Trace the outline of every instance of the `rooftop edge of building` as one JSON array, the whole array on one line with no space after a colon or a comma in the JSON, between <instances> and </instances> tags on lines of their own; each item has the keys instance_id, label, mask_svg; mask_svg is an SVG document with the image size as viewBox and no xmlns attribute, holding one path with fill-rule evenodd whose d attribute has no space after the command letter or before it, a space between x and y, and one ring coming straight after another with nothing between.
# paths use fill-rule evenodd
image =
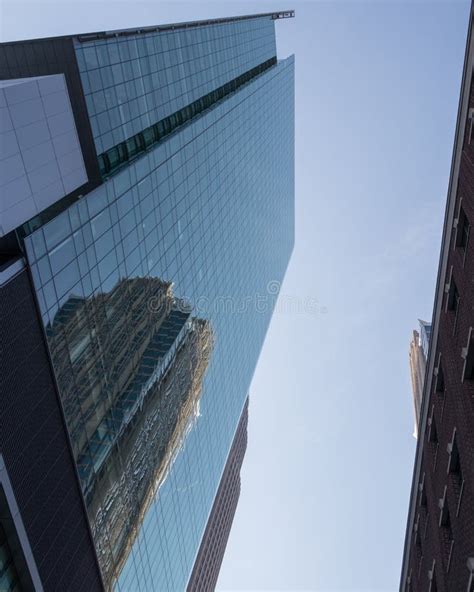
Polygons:
<instances>
[{"instance_id":1,"label":"rooftop edge of building","mask_svg":"<svg viewBox=\"0 0 474 592\"><path fill-rule=\"evenodd\" d=\"M5 45L14 45L56 39L74 39L80 43L84 43L90 41L97 41L103 39L124 37L133 35L157 32L166 32L180 29L184 29L235 22L260 18L270 18L273 20L277 20L295 17L295 10L288 10L286 11L280 11L237 16L216 18L167 24L142 27L136 27L125 29L118 29L107 31L103 31L84 33L79 33L55 36L32 38L28 39L7 41L0 42L0 46Z\"/></svg>"}]
</instances>

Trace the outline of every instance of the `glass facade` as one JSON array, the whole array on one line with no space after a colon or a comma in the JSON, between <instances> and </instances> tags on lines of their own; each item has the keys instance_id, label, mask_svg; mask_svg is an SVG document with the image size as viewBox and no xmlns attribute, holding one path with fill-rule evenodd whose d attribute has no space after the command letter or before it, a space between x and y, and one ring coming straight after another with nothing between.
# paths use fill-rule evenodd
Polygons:
<instances>
[{"instance_id":1,"label":"glass facade","mask_svg":"<svg viewBox=\"0 0 474 592\"><path fill-rule=\"evenodd\" d=\"M294 242L294 60L292 56L268 68L169 134L43 227L25 238L25 245L58 384L105 585L116 590L182 590L186 587L243 406ZM209 92L275 56L274 22L267 17L178 31L77 44L77 53L92 122L99 119L99 107L107 116L107 125L94 128L98 154L114 146ZM128 112L112 126L111 112L123 105L113 65L119 64L124 76L130 59L134 61L138 116ZM108 69L111 73L110 96L105 94L104 82ZM155 75L159 64L167 70L165 79Z\"/></svg>"},{"instance_id":2,"label":"glass facade","mask_svg":"<svg viewBox=\"0 0 474 592\"><path fill-rule=\"evenodd\" d=\"M132 136L125 141L109 149L99 156L99 164L101 173L104 177L108 176L160 141L197 115L209 108L229 94L237 90L241 86L267 69L276 64L276 57L268 60L203 96L172 114Z\"/></svg>"},{"instance_id":3,"label":"glass facade","mask_svg":"<svg viewBox=\"0 0 474 592\"><path fill-rule=\"evenodd\" d=\"M186 30L147 33L111 39L100 39L76 43L76 53L98 155L191 103L276 55L274 23L269 17L238 22L218 23Z\"/></svg>"},{"instance_id":4,"label":"glass facade","mask_svg":"<svg viewBox=\"0 0 474 592\"><path fill-rule=\"evenodd\" d=\"M420 333L420 345L423 351L426 360L428 357L429 345L431 338L431 324L424 321L419 320Z\"/></svg>"}]
</instances>

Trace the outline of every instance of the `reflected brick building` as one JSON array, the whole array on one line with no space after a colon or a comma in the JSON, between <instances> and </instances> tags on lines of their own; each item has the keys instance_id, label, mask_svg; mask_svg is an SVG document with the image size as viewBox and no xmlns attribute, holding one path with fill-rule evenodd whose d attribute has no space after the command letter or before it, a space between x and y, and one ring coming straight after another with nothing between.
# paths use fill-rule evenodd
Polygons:
<instances>
[{"instance_id":1,"label":"reflected brick building","mask_svg":"<svg viewBox=\"0 0 474 592\"><path fill-rule=\"evenodd\" d=\"M474 238L471 233L474 222L474 82L473 75L474 57L473 10L471 6L468 36L444 228L434 307L431 337L420 417L420 425L409 511L400 588L401 592L474 592Z\"/></svg>"},{"instance_id":2,"label":"reflected brick building","mask_svg":"<svg viewBox=\"0 0 474 592\"><path fill-rule=\"evenodd\" d=\"M173 296L171 285L156 278L135 278L120 281L109 294L100 294L89 299L71 296L56 314L52 324L46 328L49 344L98 557L107 588L118 577L128 556L152 499L157 494L198 415L203 378L212 352L213 338L209 323L191 316L190 310Z\"/></svg>"}]
</instances>

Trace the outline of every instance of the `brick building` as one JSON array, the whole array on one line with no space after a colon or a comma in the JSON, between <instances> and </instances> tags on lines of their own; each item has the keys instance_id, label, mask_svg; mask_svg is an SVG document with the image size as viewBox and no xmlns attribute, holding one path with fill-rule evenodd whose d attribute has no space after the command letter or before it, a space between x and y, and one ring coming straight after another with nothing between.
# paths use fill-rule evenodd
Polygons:
<instances>
[{"instance_id":1,"label":"brick building","mask_svg":"<svg viewBox=\"0 0 474 592\"><path fill-rule=\"evenodd\" d=\"M471 5L466 53L453 154L433 314L432 332L425 379L418 440L408 519L400 587L401 592L474 592L474 241L471 235L474 222L474 83L473 79L474 43L472 27L473 9Z\"/></svg>"}]
</instances>

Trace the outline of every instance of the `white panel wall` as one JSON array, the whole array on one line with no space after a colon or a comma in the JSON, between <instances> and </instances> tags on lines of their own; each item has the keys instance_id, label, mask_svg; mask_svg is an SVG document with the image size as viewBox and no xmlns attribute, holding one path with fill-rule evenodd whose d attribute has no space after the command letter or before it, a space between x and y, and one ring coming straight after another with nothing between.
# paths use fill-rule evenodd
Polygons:
<instances>
[{"instance_id":1,"label":"white panel wall","mask_svg":"<svg viewBox=\"0 0 474 592\"><path fill-rule=\"evenodd\" d=\"M0 81L0 237L14 229L86 182L87 176L65 81L63 74L47 76Z\"/></svg>"}]
</instances>

